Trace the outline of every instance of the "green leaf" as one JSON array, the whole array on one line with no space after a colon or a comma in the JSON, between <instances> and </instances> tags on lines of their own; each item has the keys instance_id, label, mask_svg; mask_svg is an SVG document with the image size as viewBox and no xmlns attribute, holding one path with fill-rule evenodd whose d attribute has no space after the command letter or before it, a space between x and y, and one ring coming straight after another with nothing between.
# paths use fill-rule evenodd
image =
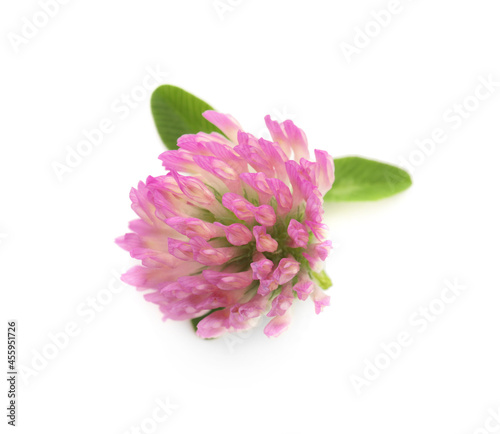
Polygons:
<instances>
[{"instance_id":1,"label":"green leaf","mask_svg":"<svg viewBox=\"0 0 500 434\"><path fill-rule=\"evenodd\" d=\"M335 159L335 181L332 188L324 197L324 201L374 201L394 195L403 191L410 187L412 183L410 175L402 169L391 165L358 157L346 157Z\"/></svg>"},{"instance_id":2,"label":"green leaf","mask_svg":"<svg viewBox=\"0 0 500 434\"><path fill-rule=\"evenodd\" d=\"M202 320L214 312L224 309L225 308L217 308L212 310L211 310L206 314L202 316L195 318L191 319L191 322L195 332L197 331L197 327L200 321Z\"/></svg>"},{"instance_id":3,"label":"green leaf","mask_svg":"<svg viewBox=\"0 0 500 434\"><path fill-rule=\"evenodd\" d=\"M324 270L320 273L312 272L313 279L314 278L320 287L324 290L328 289L329 288L333 285L331 280Z\"/></svg>"},{"instance_id":4,"label":"green leaf","mask_svg":"<svg viewBox=\"0 0 500 434\"><path fill-rule=\"evenodd\" d=\"M173 150L178 149L177 143L177 139L184 134L195 134L199 132L217 132L223 134L219 129L203 118L202 113L207 110L214 110L210 105L193 95L180 88L170 85L162 85L153 92L151 99L151 108L156 127L163 142L169 149Z\"/></svg>"}]
</instances>

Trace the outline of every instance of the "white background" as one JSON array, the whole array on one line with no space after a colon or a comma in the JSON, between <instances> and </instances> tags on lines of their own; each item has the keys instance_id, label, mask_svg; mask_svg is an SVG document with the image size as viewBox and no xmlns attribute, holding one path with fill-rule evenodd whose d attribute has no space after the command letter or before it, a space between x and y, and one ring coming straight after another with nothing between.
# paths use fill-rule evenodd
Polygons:
<instances>
[{"instance_id":1,"label":"white background","mask_svg":"<svg viewBox=\"0 0 500 434\"><path fill-rule=\"evenodd\" d=\"M472 433L490 421L488 413L500 407L499 225L498 183L500 87L457 128L442 115L476 91L480 76L500 78L499 0L401 0L401 12L348 63L339 44L352 43L358 26L363 29L373 18L372 13L388 7L388 1L342 1L243 0L218 14L212 0L70 1L16 52L10 32L22 35L23 18L31 19L41 8L35 0L4 1L0 15L1 43L0 215L1 307L2 328L8 319L17 319L19 364L34 370L19 381L18 428L19 433L126 433L135 425L160 433L370 433L413 434ZM428 138L436 127L445 131L448 137L413 170L414 186L402 195L376 203L338 204L327 207L331 236L336 245L327 267L335 286L330 291L332 306L316 317L311 303L301 305L287 334L270 340L259 330L233 340L200 341L186 323L162 322L160 313L130 286L118 286L114 272L129 265L128 255L113 243L134 216L128 200L129 189L148 176L163 173L158 156L164 148L157 135L149 109L150 91L128 114L116 112L122 94L137 92L150 67L169 73L162 81L180 86L236 117L249 132L262 133L264 115L291 117L307 133L311 147L326 149L334 156L360 155L396 164L417 150L415 140ZM108 117L116 128L60 182L53 169L82 138L82 131L95 128ZM360 394L352 383L352 375L362 376L366 364L382 354L382 346L406 331L413 341ZM419 308L437 302L448 278L467 288L423 332L411 322ZM152 428L147 424L161 397L178 406L165 421ZM50 334L60 336L69 322L79 330L54 356L50 351ZM96 313L86 304L96 295L110 302ZM109 282L121 291L106 299ZM54 358L44 363L35 356L44 351ZM7 383L2 381L2 403L6 403ZM2 410L1 432L8 430Z\"/></svg>"}]
</instances>

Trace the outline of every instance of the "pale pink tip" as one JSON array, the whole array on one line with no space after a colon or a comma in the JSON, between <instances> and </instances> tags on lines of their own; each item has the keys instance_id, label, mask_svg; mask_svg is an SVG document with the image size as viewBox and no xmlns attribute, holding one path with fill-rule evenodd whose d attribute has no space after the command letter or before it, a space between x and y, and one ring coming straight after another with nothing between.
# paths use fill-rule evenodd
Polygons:
<instances>
[{"instance_id":1,"label":"pale pink tip","mask_svg":"<svg viewBox=\"0 0 500 434\"><path fill-rule=\"evenodd\" d=\"M321 194L326 194L332 187L335 177L334 159L325 151L315 150L315 154L317 167L316 174L318 184L318 188Z\"/></svg>"},{"instance_id":2,"label":"pale pink tip","mask_svg":"<svg viewBox=\"0 0 500 434\"><path fill-rule=\"evenodd\" d=\"M213 193L207 188L203 182L196 178L189 176L183 176L174 171L171 171L180 189L185 194L187 198L202 205L210 205L215 201L215 197Z\"/></svg>"},{"instance_id":3,"label":"pale pink tip","mask_svg":"<svg viewBox=\"0 0 500 434\"><path fill-rule=\"evenodd\" d=\"M270 312L266 315L269 317L280 316L285 314L292 305L294 300L293 290L292 292L291 284L286 284L283 288L281 292L272 302L272 306Z\"/></svg>"},{"instance_id":4,"label":"pale pink tip","mask_svg":"<svg viewBox=\"0 0 500 434\"><path fill-rule=\"evenodd\" d=\"M220 289L225 291L243 289L247 288L253 281L252 274L251 270L243 272L235 273L228 273L216 271L208 269L209 270L203 270L202 274L207 281L215 285Z\"/></svg>"},{"instance_id":5,"label":"pale pink tip","mask_svg":"<svg viewBox=\"0 0 500 434\"><path fill-rule=\"evenodd\" d=\"M237 248L215 248L202 237L194 236L189 243L192 248L193 256L194 260L201 264L211 266L224 264L234 257L237 253Z\"/></svg>"},{"instance_id":6,"label":"pale pink tip","mask_svg":"<svg viewBox=\"0 0 500 434\"><path fill-rule=\"evenodd\" d=\"M313 233L316 238L320 241L325 241L328 235L328 228L325 224L312 221L306 221L305 224Z\"/></svg>"},{"instance_id":7,"label":"pale pink tip","mask_svg":"<svg viewBox=\"0 0 500 434\"><path fill-rule=\"evenodd\" d=\"M240 246L248 244L253 238L252 232L244 225L239 223L232 224L228 226L225 226L218 222L213 223L218 226L224 230L227 239L232 245L236 246Z\"/></svg>"},{"instance_id":8,"label":"pale pink tip","mask_svg":"<svg viewBox=\"0 0 500 434\"><path fill-rule=\"evenodd\" d=\"M307 200L306 205L305 215L307 219L316 223L321 223L323 218L324 211L323 206L323 200L315 194L311 194Z\"/></svg>"},{"instance_id":9,"label":"pale pink tip","mask_svg":"<svg viewBox=\"0 0 500 434\"><path fill-rule=\"evenodd\" d=\"M296 220L295 219L291 219L288 227L287 232L290 237L292 241L291 247L303 247L303 248L307 247L309 239L309 234L305 226Z\"/></svg>"},{"instance_id":10,"label":"pale pink tip","mask_svg":"<svg viewBox=\"0 0 500 434\"><path fill-rule=\"evenodd\" d=\"M193 248L189 243L178 240L172 238L168 238L168 249L169 253L179 259L184 261L188 261L193 259Z\"/></svg>"},{"instance_id":11,"label":"pale pink tip","mask_svg":"<svg viewBox=\"0 0 500 434\"><path fill-rule=\"evenodd\" d=\"M215 312L209 315L200 321L197 326L197 335L205 339L218 337L222 335L228 331L229 325L228 316L229 318L230 310L228 309L224 309Z\"/></svg>"},{"instance_id":12,"label":"pale pink tip","mask_svg":"<svg viewBox=\"0 0 500 434\"><path fill-rule=\"evenodd\" d=\"M314 302L315 306L315 310L316 314L318 314L322 312L323 308L329 306L330 304L330 296L326 295L325 292L315 285L315 287L312 294L312 298Z\"/></svg>"},{"instance_id":13,"label":"pale pink tip","mask_svg":"<svg viewBox=\"0 0 500 434\"><path fill-rule=\"evenodd\" d=\"M260 201L263 203L265 203L270 199L273 194L267 182L265 174L261 172L256 173L243 173L239 176L243 181L251 187L258 193Z\"/></svg>"},{"instance_id":14,"label":"pale pink tip","mask_svg":"<svg viewBox=\"0 0 500 434\"><path fill-rule=\"evenodd\" d=\"M237 172L229 165L223 161L217 158L211 156L196 155L192 158L198 166L204 170L214 175L224 181L238 181L239 179Z\"/></svg>"},{"instance_id":15,"label":"pale pink tip","mask_svg":"<svg viewBox=\"0 0 500 434\"><path fill-rule=\"evenodd\" d=\"M277 202L278 208L280 215L287 214L292 209L293 205L293 197L289 188L284 182L279 179L275 178L268 178L267 182L272 191L275 198Z\"/></svg>"},{"instance_id":16,"label":"pale pink tip","mask_svg":"<svg viewBox=\"0 0 500 434\"><path fill-rule=\"evenodd\" d=\"M287 330L290 324L292 318L291 309L288 309L284 315L275 317L265 326L264 333L269 337L277 337Z\"/></svg>"},{"instance_id":17,"label":"pale pink tip","mask_svg":"<svg viewBox=\"0 0 500 434\"><path fill-rule=\"evenodd\" d=\"M263 226L268 227L274 226L276 222L276 215L273 208L268 205L262 205L253 209L253 213L256 221Z\"/></svg>"},{"instance_id":18,"label":"pale pink tip","mask_svg":"<svg viewBox=\"0 0 500 434\"><path fill-rule=\"evenodd\" d=\"M269 279L262 279L260 280L260 284L257 292L259 295L266 296L278 288L278 284L272 277Z\"/></svg>"},{"instance_id":19,"label":"pale pink tip","mask_svg":"<svg viewBox=\"0 0 500 434\"><path fill-rule=\"evenodd\" d=\"M269 252L271 253L277 250L278 246L277 241L273 239L270 235L266 233L266 228L262 226L254 226L253 231L254 236L256 240L256 247L259 252Z\"/></svg>"},{"instance_id":20,"label":"pale pink tip","mask_svg":"<svg viewBox=\"0 0 500 434\"><path fill-rule=\"evenodd\" d=\"M242 128L235 118L228 114L223 114L215 111L209 110L203 113L203 115L208 121L216 126L233 142L237 142L238 131L242 130Z\"/></svg>"},{"instance_id":21,"label":"pale pink tip","mask_svg":"<svg viewBox=\"0 0 500 434\"><path fill-rule=\"evenodd\" d=\"M171 151L166 151L160 154L159 158L162 162L165 169L170 170L181 172L188 172L195 173L197 169L197 165L194 163L193 156L191 153L180 150L169 150Z\"/></svg>"},{"instance_id":22,"label":"pale pink tip","mask_svg":"<svg viewBox=\"0 0 500 434\"><path fill-rule=\"evenodd\" d=\"M253 276L254 280L262 280L268 278L268 277L272 270L274 265L272 261L268 259L261 259L261 260L254 262L250 264L253 271Z\"/></svg>"},{"instance_id":23,"label":"pale pink tip","mask_svg":"<svg viewBox=\"0 0 500 434\"><path fill-rule=\"evenodd\" d=\"M280 285L282 285L288 282L294 278L300 269L300 263L294 259L290 258L281 259L277 268L273 273L273 277L276 282Z\"/></svg>"},{"instance_id":24,"label":"pale pink tip","mask_svg":"<svg viewBox=\"0 0 500 434\"><path fill-rule=\"evenodd\" d=\"M300 282L293 286L293 290L297 293L298 298L301 300L306 300L308 297L313 291L314 287L314 283L312 281L308 280L304 280Z\"/></svg>"},{"instance_id":25,"label":"pale pink tip","mask_svg":"<svg viewBox=\"0 0 500 434\"><path fill-rule=\"evenodd\" d=\"M268 303L268 298L257 295L247 302L242 304L237 304L232 307L230 311L229 324L233 327L238 330L246 329L255 325L258 317L262 315L266 308Z\"/></svg>"},{"instance_id":26,"label":"pale pink tip","mask_svg":"<svg viewBox=\"0 0 500 434\"><path fill-rule=\"evenodd\" d=\"M224 207L233 212L240 220L249 221L253 221L254 217L254 206L249 202L245 199L239 195L235 193L225 193L222 199L222 203Z\"/></svg>"},{"instance_id":27,"label":"pale pink tip","mask_svg":"<svg viewBox=\"0 0 500 434\"><path fill-rule=\"evenodd\" d=\"M206 222L197 218L172 217L165 220L165 223L181 234L191 238L195 236L199 236L207 240L223 234L223 231L214 226L214 224Z\"/></svg>"},{"instance_id":28,"label":"pale pink tip","mask_svg":"<svg viewBox=\"0 0 500 434\"><path fill-rule=\"evenodd\" d=\"M321 243L314 245L313 244L313 248L316 253L320 259L321 261L325 261L329 254L331 250L332 246L332 240L328 240Z\"/></svg>"},{"instance_id":29,"label":"pale pink tip","mask_svg":"<svg viewBox=\"0 0 500 434\"><path fill-rule=\"evenodd\" d=\"M284 152L290 157L293 150L294 158L297 162L302 158L309 158L309 155L307 139L305 133L300 129L296 127L292 121L288 120L281 124L271 120L270 116L266 116L265 121L268 128L274 141L280 144Z\"/></svg>"}]
</instances>

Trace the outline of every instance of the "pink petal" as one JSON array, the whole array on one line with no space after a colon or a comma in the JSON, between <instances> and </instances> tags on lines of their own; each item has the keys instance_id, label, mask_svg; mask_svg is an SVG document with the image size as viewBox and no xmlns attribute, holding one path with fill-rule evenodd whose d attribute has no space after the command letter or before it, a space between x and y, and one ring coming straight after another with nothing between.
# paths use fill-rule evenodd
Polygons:
<instances>
[{"instance_id":1,"label":"pink petal","mask_svg":"<svg viewBox=\"0 0 500 434\"><path fill-rule=\"evenodd\" d=\"M290 308L285 314L281 316L277 316L270 321L265 327L264 332L268 337L277 337L288 329L292 318L291 312Z\"/></svg>"},{"instance_id":2,"label":"pink petal","mask_svg":"<svg viewBox=\"0 0 500 434\"><path fill-rule=\"evenodd\" d=\"M317 165L317 173L316 175L318 183L318 188L322 195L326 194L332 187L335 178L334 173L334 161L332 157L325 151L315 150L315 153Z\"/></svg>"},{"instance_id":3,"label":"pink petal","mask_svg":"<svg viewBox=\"0 0 500 434\"><path fill-rule=\"evenodd\" d=\"M305 216L309 220L317 223L321 223L323 218L324 213L323 204L323 200L315 194L311 194L308 198L306 204Z\"/></svg>"},{"instance_id":4,"label":"pink petal","mask_svg":"<svg viewBox=\"0 0 500 434\"><path fill-rule=\"evenodd\" d=\"M179 187L186 197L190 200L206 206L211 204L215 201L215 197L212 191L209 190L203 182L196 178L189 176L183 176L174 171L171 172L177 183Z\"/></svg>"},{"instance_id":5,"label":"pink petal","mask_svg":"<svg viewBox=\"0 0 500 434\"><path fill-rule=\"evenodd\" d=\"M311 246L322 261L325 261L329 254L331 250L332 246L332 240L328 240L321 243L313 244Z\"/></svg>"},{"instance_id":6,"label":"pink petal","mask_svg":"<svg viewBox=\"0 0 500 434\"><path fill-rule=\"evenodd\" d=\"M309 264L313 271L320 272L324 267L324 262L327 257L331 249L332 243L330 240L328 240L321 243L314 243L309 245L306 251L301 254L308 260Z\"/></svg>"},{"instance_id":7,"label":"pink petal","mask_svg":"<svg viewBox=\"0 0 500 434\"><path fill-rule=\"evenodd\" d=\"M262 205L255 208L254 207L253 212L255 220L260 224L266 227L274 226L276 222L276 215L272 206L266 205Z\"/></svg>"},{"instance_id":8,"label":"pink petal","mask_svg":"<svg viewBox=\"0 0 500 434\"><path fill-rule=\"evenodd\" d=\"M264 279L260 280L260 284L257 292L258 292L259 295L266 296L270 293L278 288L278 283L271 277L272 278Z\"/></svg>"},{"instance_id":9,"label":"pink petal","mask_svg":"<svg viewBox=\"0 0 500 434\"><path fill-rule=\"evenodd\" d=\"M246 160L250 166L251 166L258 172L262 172L268 177L274 177L276 173L269 156L265 154L262 149L250 145L244 144L240 144L234 148L242 158ZM245 140L246 136L240 133L239 138L240 143Z\"/></svg>"},{"instance_id":10,"label":"pink petal","mask_svg":"<svg viewBox=\"0 0 500 434\"><path fill-rule=\"evenodd\" d=\"M249 328L255 325L256 321L254 320L257 318L263 313L267 306L268 298L256 294L249 302L234 305L231 309L229 320L230 325L236 329L240 330Z\"/></svg>"},{"instance_id":11,"label":"pink petal","mask_svg":"<svg viewBox=\"0 0 500 434\"><path fill-rule=\"evenodd\" d=\"M235 247L216 248L201 237L195 236L190 240L189 244L192 248L194 260L204 265L211 266L220 265L224 264L239 254L239 249Z\"/></svg>"},{"instance_id":12,"label":"pink petal","mask_svg":"<svg viewBox=\"0 0 500 434\"><path fill-rule=\"evenodd\" d=\"M286 120L282 125L284 128L287 139L290 145L294 152L295 161L301 158L309 159L309 151L307 138L303 130L295 126L295 124L290 120Z\"/></svg>"},{"instance_id":13,"label":"pink petal","mask_svg":"<svg viewBox=\"0 0 500 434\"><path fill-rule=\"evenodd\" d=\"M278 122L272 120L268 114L265 118L265 122L268 129L274 142L276 142L281 146L288 159L292 155L292 150L287 140L285 133Z\"/></svg>"},{"instance_id":14,"label":"pink petal","mask_svg":"<svg viewBox=\"0 0 500 434\"><path fill-rule=\"evenodd\" d=\"M183 241L177 240L179 239L168 238L168 250L170 254L181 260L186 261L193 261L193 250L192 246L188 243Z\"/></svg>"},{"instance_id":15,"label":"pink petal","mask_svg":"<svg viewBox=\"0 0 500 434\"><path fill-rule=\"evenodd\" d=\"M284 258L280 260L277 268L273 271L273 278L279 285L283 285L293 279L300 270L300 263L294 259L290 258Z\"/></svg>"},{"instance_id":16,"label":"pink petal","mask_svg":"<svg viewBox=\"0 0 500 434\"><path fill-rule=\"evenodd\" d=\"M293 195L295 200L297 196L301 200L308 200L306 199L318 189L314 184L306 169L293 160L290 160L285 163L287 174L293 189Z\"/></svg>"},{"instance_id":17,"label":"pink petal","mask_svg":"<svg viewBox=\"0 0 500 434\"><path fill-rule=\"evenodd\" d=\"M253 280L262 280L267 278L271 272L274 266L273 262L270 260L265 258L255 262L253 262L250 264L253 271Z\"/></svg>"},{"instance_id":18,"label":"pink petal","mask_svg":"<svg viewBox=\"0 0 500 434\"><path fill-rule=\"evenodd\" d=\"M294 284L293 289L297 294L299 299L302 300L306 300L311 293L312 293L314 288L314 284L311 280L307 279L306 279L299 281L295 286Z\"/></svg>"},{"instance_id":19,"label":"pink petal","mask_svg":"<svg viewBox=\"0 0 500 434\"><path fill-rule=\"evenodd\" d=\"M240 125L231 115L219 113L215 111L210 110L204 112L203 115L208 121L218 127L232 142L237 143L237 137L238 131L242 130L242 127Z\"/></svg>"},{"instance_id":20,"label":"pink petal","mask_svg":"<svg viewBox=\"0 0 500 434\"><path fill-rule=\"evenodd\" d=\"M278 244L270 235L266 233L266 228L261 226L254 226L253 231L254 236L256 240L256 244L258 252L273 252L277 250Z\"/></svg>"},{"instance_id":21,"label":"pink petal","mask_svg":"<svg viewBox=\"0 0 500 434\"><path fill-rule=\"evenodd\" d=\"M203 142L200 139L198 134L185 134L178 138L177 142L177 146L183 150L198 155L211 155Z\"/></svg>"},{"instance_id":22,"label":"pink petal","mask_svg":"<svg viewBox=\"0 0 500 434\"><path fill-rule=\"evenodd\" d=\"M183 290L194 293L194 294L215 292L219 289L216 286L210 283L204 278L202 274L199 274L191 276L181 276L176 282L181 286Z\"/></svg>"},{"instance_id":23,"label":"pink petal","mask_svg":"<svg viewBox=\"0 0 500 434\"><path fill-rule=\"evenodd\" d=\"M237 194L233 193L225 193L223 197L222 202L223 206L234 213L239 219L249 222L253 221L254 217L254 213L253 211L255 207L249 202L241 196Z\"/></svg>"},{"instance_id":24,"label":"pink petal","mask_svg":"<svg viewBox=\"0 0 500 434\"><path fill-rule=\"evenodd\" d=\"M217 158L211 156L195 155L193 158L197 165L204 170L212 174L220 179L224 181L238 181L239 179L238 175L234 169L223 161Z\"/></svg>"},{"instance_id":25,"label":"pink petal","mask_svg":"<svg viewBox=\"0 0 500 434\"><path fill-rule=\"evenodd\" d=\"M279 145L262 138L258 140L258 144L264 153L267 159L274 169L275 173L276 173L275 177L282 179L286 179L286 172L285 163L288 159L288 158Z\"/></svg>"},{"instance_id":26,"label":"pink petal","mask_svg":"<svg viewBox=\"0 0 500 434\"><path fill-rule=\"evenodd\" d=\"M222 335L228 331L229 327L229 319L230 309L224 309L212 313L200 321L197 326L197 330L196 334L203 338L213 338L218 337Z\"/></svg>"},{"instance_id":27,"label":"pink petal","mask_svg":"<svg viewBox=\"0 0 500 434\"><path fill-rule=\"evenodd\" d=\"M194 174L199 173L199 169L193 159L193 155L188 152L180 150L170 150L162 153L159 157L163 164L166 169L181 172L186 172Z\"/></svg>"},{"instance_id":28,"label":"pink petal","mask_svg":"<svg viewBox=\"0 0 500 434\"><path fill-rule=\"evenodd\" d=\"M173 217L166 220L165 223L183 235L187 236L189 238L196 236L200 236L207 240L220 236L223 236L223 231L216 227L215 225L196 218Z\"/></svg>"},{"instance_id":29,"label":"pink petal","mask_svg":"<svg viewBox=\"0 0 500 434\"><path fill-rule=\"evenodd\" d=\"M297 162L302 158L309 158L308 144L306 136L304 132L294 124L291 120L287 120L283 123L279 123L271 120L270 116L266 116L265 120L268 128L274 141L279 143L282 147L285 153L290 156L290 149L293 150L294 158Z\"/></svg>"},{"instance_id":30,"label":"pink petal","mask_svg":"<svg viewBox=\"0 0 500 434\"><path fill-rule=\"evenodd\" d=\"M266 180L265 174L261 172L256 173L244 173L240 174L240 178L257 192L259 198L259 202L264 204L268 203L273 194Z\"/></svg>"},{"instance_id":31,"label":"pink petal","mask_svg":"<svg viewBox=\"0 0 500 434\"><path fill-rule=\"evenodd\" d=\"M312 231L314 235L319 241L323 241L327 238L328 234L328 226L324 224L315 222L313 221L306 221L305 224Z\"/></svg>"},{"instance_id":32,"label":"pink petal","mask_svg":"<svg viewBox=\"0 0 500 434\"><path fill-rule=\"evenodd\" d=\"M245 225L238 223L226 226L218 222L213 223L218 226L224 230L227 239L232 245L236 246L240 246L248 244L253 238L253 236L249 229Z\"/></svg>"},{"instance_id":33,"label":"pink petal","mask_svg":"<svg viewBox=\"0 0 500 434\"><path fill-rule=\"evenodd\" d=\"M141 266L134 266L121 276L121 280L130 285L135 286L140 289L149 288L159 289L165 286L166 283L176 280L179 276L192 273L199 269L199 265L187 262L183 263L179 260L179 266L172 268L148 268Z\"/></svg>"},{"instance_id":34,"label":"pink petal","mask_svg":"<svg viewBox=\"0 0 500 434\"><path fill-rule=\"evenodd\" d=\"M291 239L292 240L291 247L307 247L309 239L309 233L306 227L294 219L291 219L288 227L287 232Z\"/></svg>"},{"instance_id":35,"label":"pink petal","mask_svg":"<svg viewBox=\"0 0 500 434\"><path fill-rule=\"evenodd\" d=\"M268 317L281 316L285 314L289 310L293 303L294 297L292 289L290 284L286 284L283 288L279 295L273 299L271 309L267 315Z\"/></svg>"},{"instance_id":36,"label":"pink petal","mask_svg":"<svg viewBox=\"0 0 500 434\"><path fill-rule=\"evenodd\" d=\"M247 288L253 281L252 274L251 270L243 272L235 273L227 273L211 270L209 269L202 272L203 276L209 282L215 285L222 290L227 291L240 289Z\"/></svg>"},{"instance_id":37,"label":"pink petal","mask_svg":"<svg viewBox=\"0 0 500 434\"><path fill-rule=\"evenodd\" d=\"M282 181L276 178L268 178L267 182L275 197L278 205L278 214L283 215L289 213L292 208L293 204L293 197L288 186Z\"/></svg>"},{"instance_id":38,"label":"pink petal","mask_svg":"<svg viewBox=\"0 0 500 434\"><path fill-rule=\"evenodd\" d=\"M315 310L316 314L318 314L322 312L323 308L330 305L330 296L326 295L325 292L315 285L314 292L313 290L312 296L315 306Z\"/></svg>"}]
</instances>

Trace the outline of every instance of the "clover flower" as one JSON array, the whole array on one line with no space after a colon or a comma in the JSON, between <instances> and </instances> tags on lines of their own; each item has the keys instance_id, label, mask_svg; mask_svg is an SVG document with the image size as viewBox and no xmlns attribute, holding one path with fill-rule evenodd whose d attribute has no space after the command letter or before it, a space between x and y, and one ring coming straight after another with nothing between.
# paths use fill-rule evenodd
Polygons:
<instances>
[{"instance_id":1,"label":"clover flower","mask_svg":"<svg viewBox=\"0 0 500 434\"><path fill-rule=\"evenodd\" d=\"M333 158L323 151L315 150L315 161L310 161L306 135L290 121L280 123L264 118L273 140L258 139L244 131L233 117L209 110L202 115L226 135L201 133L181 136L177 142L179 149L164 152L159 157L167 171L166 175L149 178L130 193L133 209L140 218L130 223L131 232L117 239L117 243L143 264L134 267L121 277L125 282L147 292L145 299L158 305L165 319L182 320L204 317L197 325L197 334L204 338L218 337L225 333L252 328L263 315L271 318L263 332L268 336L277 336L289 327L293 302L310 298L314 301L316 313L320 313L331 299L321 290L331 284L324 271L324 263L332 244L327 238L327 227L323 222L323 196L332 186L334 179Z\"/></svg>"}]
</instances>

